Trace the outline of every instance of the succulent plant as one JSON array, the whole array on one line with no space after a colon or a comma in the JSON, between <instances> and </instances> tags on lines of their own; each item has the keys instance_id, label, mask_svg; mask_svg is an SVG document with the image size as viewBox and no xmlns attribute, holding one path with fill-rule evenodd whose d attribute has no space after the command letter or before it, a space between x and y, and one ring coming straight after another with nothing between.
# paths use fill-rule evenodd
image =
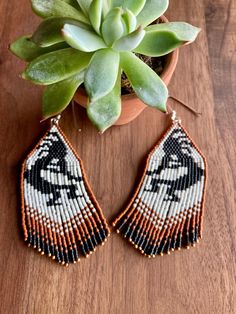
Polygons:
<instances>
[{"instance_id":1,"label":"succulent plant","mask_svg":"<svg viewBox=\"0 0 236 314\"><path fill-rule=\"evenodd\" d=\"M174 22L153 24L168 8L169 0L31 0L33 11L44 19L32 35L21 37L11 44L10 48L13 53L29 63L21 77L36 84L46 85L43 97L43 115L45 119L62 112L70 102L79 86L83 83L88 95L87 113L89 118L99 130L103 131L112 125L118 118L121 112L121 74L124 72L137 96L146 104L162 111L166 111L166 103L168 96L168 91L165 85L158 75L135 54L139 54L154 57L159 57L167 54L184 44L194 41L200 29L187 23L181 22Z\"/></svg>"}]
</instances>

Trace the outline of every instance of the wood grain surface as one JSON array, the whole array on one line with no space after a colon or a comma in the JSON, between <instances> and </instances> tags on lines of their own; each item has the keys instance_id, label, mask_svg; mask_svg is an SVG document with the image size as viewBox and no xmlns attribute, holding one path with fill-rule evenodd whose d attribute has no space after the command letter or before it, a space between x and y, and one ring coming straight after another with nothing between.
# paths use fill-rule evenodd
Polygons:
<instances>
[{"instance_id":1,"label":"wood grain surface","mask_svg":"<svg viewBox=\"0 0 236 314\"><path fill-rule=\"evenodd\" d=\"M0 266L0 313L42 313L111 314L188 313L236 313L235 254L236 246L235 221L235 202L236 148L235 144L236 118L236 0L172 0L166 16L172 20L184 20L201 27L202 31L196 43L181 49L179 62L170 86L171 94L181 99L202 113L201 117L196 117L181 106L171 101L171 105L176 108L186 128L207 157L209 166L209 176L206 200L203 239L196 248L149 260L142 256L121 237L113 232L106 245L100 248L88 259L83 259L80 264L66 268L60 266L26 246L21 233L19 182L20 165L27 153L47 127L47 123L39 123L41 115L41 89L17 77L24 67L22 62L8 52L7 45L22 34L30 33L40 20L31 13L29 1L2 0L0 4L1 21L0 26L1 41L0 130ZM63 115L61 126L83 160L86 172L94 192L104 212L106 218L110 221L124 208L132 194L140 176L146 154L157 140L169 123L165 115L148 108L134 121L127 126L110 128L104 135L100 136L87 119L84 109L77 106L75 112L82 132L78 132L73 121L72 108L68 108Z\"/></svg>"}]
</instances>

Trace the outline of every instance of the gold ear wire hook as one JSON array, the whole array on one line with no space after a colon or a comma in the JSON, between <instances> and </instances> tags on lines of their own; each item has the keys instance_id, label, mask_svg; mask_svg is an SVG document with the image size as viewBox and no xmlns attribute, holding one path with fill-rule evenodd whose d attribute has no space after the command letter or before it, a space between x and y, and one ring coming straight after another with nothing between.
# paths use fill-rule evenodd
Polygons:
<instances>
[{"instance_id":1,"label":"gold ear wire hook","mask_svg":"<svg viewBox=\"0 0 236 314\"><path fill-rule=\"evenodd\" d=\"M61 117L60 113L59 115L55 116L56 117L51 118L50 123L51 121L51 126L56 125L60 124L59 123L59 121Z\"/></svg>"},{"instance_id":2,"label":"gold ear wire hook","mask_svg":"<svg viewBox=\"0 0 236 314\"><path fill-rule=\"evenodd\" d=\"M171 95L169 95L169 99L170 98L178 102L179 103L194 114L197 115L202 115L202 113L200 112L198 112L193 108L177 98ZM172 109L171 109L172 111L174 110ZM170 105L169 107L171 108Z\"/></svg>"},{"instance_id":3,"label":"gold ear wire hook","mask_svg":"<svg viewBox=\"0 0 236 314\"><path fill-rule=\"evenodd\" d=\"M178 118L175 110L172 110L171 115L171 119L173 123L181 123L181 119Z\"/></svg>"}]
</instances>

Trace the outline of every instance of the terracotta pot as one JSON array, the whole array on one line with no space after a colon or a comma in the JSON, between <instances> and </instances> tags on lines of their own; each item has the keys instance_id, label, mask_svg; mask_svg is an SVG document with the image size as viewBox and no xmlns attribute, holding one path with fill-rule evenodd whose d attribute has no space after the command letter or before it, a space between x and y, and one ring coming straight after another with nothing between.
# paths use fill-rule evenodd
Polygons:
<instances>
[{"instance_id":1,"label":"terracotta pot","mask_svg":"<svg viewBox=\"0 0 236 314\"><path fill-rule=\"evenodd\" d=\"M121 114L119 118L114 125L121 125L126 124L130 122L136 118L147 106L147 105L137 98L135 94L122 95L122 110ZM178 59L179 51L178 49L171 53L166 56L166 62L163 71L160 76L167 86L168 86L176 67ZM86 92L83 88L79 88L74 96L74 100L80 105L86 108L87 102L87 96ZM168 22L168 19L164 16L162 16L161 19L164 22Z\"/></svg>"}]
</instances>

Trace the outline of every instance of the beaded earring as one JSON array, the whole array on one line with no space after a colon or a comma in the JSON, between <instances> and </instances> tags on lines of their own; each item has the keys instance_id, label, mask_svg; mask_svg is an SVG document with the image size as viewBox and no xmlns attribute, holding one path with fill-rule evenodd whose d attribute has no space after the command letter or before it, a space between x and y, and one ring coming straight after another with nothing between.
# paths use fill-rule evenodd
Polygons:
<instances>
[{"instance_id":1,"label":"beaded earring","mask_svg":"<svg viewBox=\"0 0 236 314\"><path fill-rule=\"evenodd\" d=\"M176 112L172 111L172 124L161 139L148 156L144 173L135 194L128 206L113 223L113 226L139 250L145 255L149 257L153 257L166 253L170 254L170 251L179 250L183 247L188 248L195 245L202 236L202 225L204 198L206 185L206 160L201 152L193 142L189 135L182 125L180 120L176 118Z\"/></svg>"},{"instance_id":2,"label":"beaded earring","mask_svg":"<svg viewBox=\"0 0 236 314\"><path fill-rule=\"evenodd\" d=\"M95 251L97 245L104 243L109 235L109 229L101 210L91 190L86 177L81 160L76 153L58 125L59 116L51 120L51 127L36 146L30 153L22 165L21 182L22 206L22 221L25 240L28 244L39 251L43 255L45 254L63 265L68 266L69 263L76 263L82 255L86 257L90 254Z\"/></svg>"}]
</instances>

